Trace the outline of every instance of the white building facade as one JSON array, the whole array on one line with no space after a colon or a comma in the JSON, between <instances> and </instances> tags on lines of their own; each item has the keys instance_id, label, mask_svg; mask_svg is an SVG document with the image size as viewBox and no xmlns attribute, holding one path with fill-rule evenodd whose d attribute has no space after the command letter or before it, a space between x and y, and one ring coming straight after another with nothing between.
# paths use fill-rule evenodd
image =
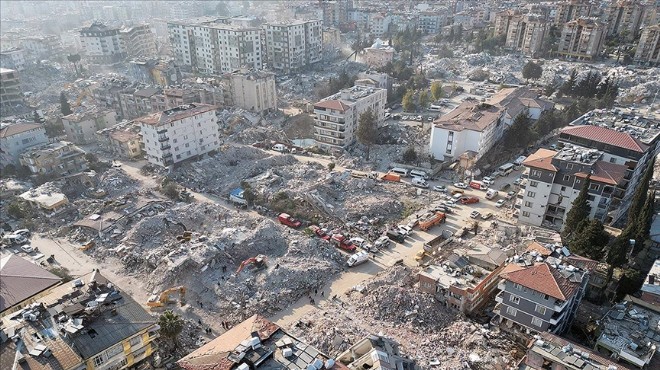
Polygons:
<instances>
[{"instance_id":1,"label":"white building facade","mask_svg":"<svg viewBox=\"0 0 660 370\"><path fill-rule=\"evenodd\" d=\"M229 77L230 86L232 101L232 105L255 112L273 111L277 109L277 97L275 79L275 74L263 71L251 71L243 70L231 73Z\"/></svg>"},{"instance_id":2,"label":"white building facade","mask_svg":"<svg viewBox=\"0 0 660 370\"><path fill-rule=\"evenodd\" d=\"M286 74L298 72L307 67L322 60L322 20L312 20L300 21L298 20L284 23L269 23L265 25L265 37L269 68L278 73Z\"/></svg>"},{"instance_id":3,"label":"white building facade","mask_svg":"<svg viewBox=\"0 0 660 370\"><path fill-rule=\"evenodd\" d=\"M164 167L168 167L183 161L218 149L219 145L217 118L215 112L216 106L200 104L189 104L136 119L135 122L139 125L146 159L152 164Z\"/></svg>"},{"instance_id":4,"label":"white building facade","mask_svg":"<svg viewBox=\"0 0 660 370\"><path fill-rule=\"evenodd\" d=\"M87 60L94 64L114 64L123 61L127 55L126 51L123 46L120 33L118 28L110 28L101 23L95 22L91 26L80 29L80 39L83 52Z\"/></svg>"},{"instance_id":5,"label":"white building facade","mask_svg":"<svg viewBox=\"0 0 660 370\"><path fill-rule=\"evenodd\" d=\"M0 128L0 165L3 167L9 164L15 165L19 164L19 156L28 148L48 143L49 141L44 128L42 125L29 123L24 124L13 124Z\"/></svg>"}]
</instances>

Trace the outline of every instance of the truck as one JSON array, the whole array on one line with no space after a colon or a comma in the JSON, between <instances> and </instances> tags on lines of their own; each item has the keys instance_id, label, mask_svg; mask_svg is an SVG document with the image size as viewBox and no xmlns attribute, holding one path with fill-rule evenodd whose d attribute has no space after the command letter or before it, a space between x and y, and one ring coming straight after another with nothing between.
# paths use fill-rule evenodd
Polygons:
<instances>
[{"instance_id":1,"label":"truck","mask_svg":"<svg viewBox=\"0 0 660 370\"><path fill-rule=\"evenodd\" d=\"M345 250L349 252L355 252L356 248L356 246L342 234L333 234L330 240L333 244L341 249Z\"/></svg>"},{"instance_id":2,"label":"truck","mask_svg":"<svg viewBox=\"0 0 660 370\"><path fill-rule=\"evenodd\" d=\"M352 170L348 170L351 172L351 176L355 178L362 178L377 179L378 175L378 173L374 171L372 171L368 173Z\"/></svg>"},{"instance_id":3,"label":"truck","mask_svg":"<svg viewBox=\"0 0 660 370\"><path fill-rule=\"evenodd\" d=\"M449 243L452 239L453 233L448 230L443 230L441 234L423 245L423 250L428 254L432 254L443 246Z\"/></svg>"},{"instance_id":4,"label":"truck","mask_svg":"<svg viewBox=\"0 0 660 370\"><path fill-rule=\"evenodd\" d=\"M420 177L413 177L411 181L412 185L422 188L428 188L429 186L428 182L424 179Z\"/></svg>"},{"instance_id":5,"label":"truck","mask_svg":"<svg viewBox=\"0 0 660 370\"><path fill-rule=\"evenodd\" d=\"M302 222L298 220L286 213L281 213L278 217L278 221L282 224L293 228L297 228L301 226Z\"/></svg>"},{"instance_id":6,"label":"truck","mask_svg":"<svg viewBox=\"0 0 660 370\"><path fill-rule=\"evenodd\" d=\"M481 181L476 181L472 180L474 181L470 181L469 186L474 189L479 190L483 190L487 189L488 186L485 183Z\"/></svg>"},{"instance_id":7,"label":"truck","mask_svg":"<svg viewBox=\"0 0 660 370\"><path fill-rule=\"evenodd\" d=\"M365 251L362 251L355 254L354 254L348 259L347 263L348 267L353 267L368 261L369 259L369 253Z\"/></svg>"},{"instance_id":8,"label":"truck","mask_svg":"<svg viewBox=\"0 0 660 370\"><path fill-rule=\"evenodd\" d=\"M435 212L432 216L426 219L419 222L419 226L420 230L425 231L427 231L434 226L438 224L442 223L446 221L446 214L441 212Z\"/></svg>"},{"instance_id":9,"label":"truck","mask_svg":"<svg viewBox=\"0 0 660 370\"><path fill-rule=\"evenodd\" d=\"M381 180L385 181L400 182L401 180L401 176L398 174L393 173L389 172L391 173L387 173L381 177Z\"/></svg>"}]
</instances>

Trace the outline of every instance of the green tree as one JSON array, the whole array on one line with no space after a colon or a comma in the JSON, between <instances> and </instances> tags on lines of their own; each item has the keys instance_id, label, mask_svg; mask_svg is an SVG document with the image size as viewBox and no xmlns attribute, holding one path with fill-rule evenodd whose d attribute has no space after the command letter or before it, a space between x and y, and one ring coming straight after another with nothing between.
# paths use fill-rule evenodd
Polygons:
<instances>
[{"instance_id":1,"label":"green tree","mask_svg":"<svg viewBox=\"0 0 660 370\"><path fill-rule=\"evenodd\" d=\"M402 160L406 163L413 163L417 162L418 158L418 155L414 148L415 147L409 146L403 154L402 156Z\"/></svg>"},{"instance_id":2,"label":"green tree","mask_svg":"<svg viewBox=\"0 0 660 370\"><path fill-rule=\"evenodd\" d=\"M563 83L559 90L563 95L573 95L574 90L576 85L577 85L577 81L578 73L576 69L572 69L570 76L569 74L569 79Z\"/></svg>"},{"instance_id":3,"label":"green tree","mask_svg":"<svg viewBox=\"0 0 660 370\"><path fill-rule=\"evenodd\" d=\"M526 147L530 142L534 140L534 136L531 127L531 121L528 115L528 112L523 112L516 116L509 129L505 133L503 140L504 145L511 148L517 148Z\"/></svg>"},{"instance_id":4,"label":"green tree","mask_svg":"<svg viewBox=\"0 0 660 370\"><path fill-rule=\"evenodd\" d=\"M333 162L329 162L327 166L329 171L333 171L336 166L337 165Z\"/></svg>"},{"instance_id":5,"label":"green tree","mask_svg":"<svg viewBox=\"0 0 660 370\"><path fill-rule=\"evenodd\" d=\"M424 90L420 92L419 97L419 104L421 108L423 108L427 106L429 102L429 98L428 93L426 90Z\"/></svg>"},{"instance_id":6,"label":"green tree","mask_svg":"<svg viewBox=\"0 0 660 370\"><path fill-rule=\"evenodd\" d=\"M64 116L72 114L73 112L66 96L63 90L60 95L60 106L61 112Z\"/></svg>"},{"instance_id":7,"label":"green tree","mask_svg":"<svg viewBox=\"0 0 660 370\"><path fill-rule=\"evenodd\" d=\"M575 233L568 245L571 252L583 256L596 260L601 260L605 254L605 249L610 239L609 235L605 230L603 224L598 220L590 220L580 231Z\"/></svg>"},{"instance_id":8,"label":"green tree","mask_svg":"<svg viewBox=\"0 0 660 370\"><path fill-rule=\"evenodd\" d=\"M648 193L650 181L652 180L655 160L653 159L649 162L648 166L639 182L631 201L629 209L628 208L627 226L634 225L634 229L635 231L639 229L638 225L639 217L645 204Z\"/></svg>"},{"instance_id":9,"label":"green tree","mask_svg":"<svg viewBox=\"0 0 660 370\"><path fill-rule=\"evenodd\" d=\"M572 203L571 207L566 216L563 229L561 233L561 236L564 243L570 245L570 242L575 235L579 234L584 227L586 227L591 208L588 202L588 191L590 184L590 178L587 176L578 195Z\"/></svg>"},{"instance_id":10,"label":"green tree","mask_svg":"<svg viewBox=\"0 0 660 370\"><path fill-rule=\"evenodd\" d=\"M183 331L184 323L180 316L174 313L170 310L167 310L159 317L158 324L160 327L159 331L162 336L172 341L175 347L178 347L178 336Z\"/></svg>"},{"instance_id":11,"label":"green tree","mask_svg":"<svg viewBox=\"0 0 660 370\"><path fill-rule=\"evenodd\" d=\"M253 189L250 184L246 181L242 181L241 183L241 187L243 190L243 197L249 205L252 205L256 199L256 195Z\"/></svg>"},{"instance_id":12,"label":"green tree","mask_svg":"<svg viewBox=\"0 0 660 370\"><path fill-rule=\"evenodd\" d=\"M627 294L631 294L637 292L642 286L644 282L644 277L637 268L626 268L620 280L616 291L617 295L616 296L617 300L623 299Z\"/></svg>"},{"instance_id":13,"label":"green tree","mask_svg":"<svg viewBox=\"0 0 660 370\"><path fill-rule=\"evenodd\" d=\"M7 208L7 214L15 219L22 219L24 218L28 215L18 202L12 202Z\"/></svg>"},{"instance_id":14,"label":"green tree","mask_svg":"<svg viewBox=\"0 0 660 370\"><path fill-rule=\"evenodd\" d=\"M536 80L540 78L541 78L543 70L541 65L534 62L530 60L524 66L522 72L523 77L527 80L531 79Z\"/></svg>"},{"instance_id":15,"label":"green tree","mask_svg":"<svg viewBox=\"0 0 660 370\"><path fill-rule=\"evenodd\" d=\"M67 60L74 65L76 76L78 76L80 75L80 71L78 69L78 63L80 62L81 58L80 54L71 54L67 56Z\"/></svg>"},{"instance_id":16,"label":"green tree","mask_svg":"<svg viewBox=\"0 0 660 370\"><path fill-rule=\"evenodd\" d=\"M437 81L434 81L431 85L431 96L434 101L436 101L443 98L444 92L443 94L442 86L441 82Z\"/></svg>"},{"instance_id":17,"label":"green tree","mask_svg":"<svg viewBox=\"0 0 660 370\"><path fill-rule=\"evenodd\" d=\"M359 142L366 147L366 160L369 160L371 146L376 142L378 135L378 129L376 119L371 109L369 109L362 113L359 118L357 131L356 132L356 137Z\"/></svg>"},{"instance_id":18,"label":"green tree","mask_svg":"<svg viewBox=\"0 0 660 370\"><path fill-rule=\"evenodd\" d=\"M164 195L173 200L177 200L179 197L179 193L177 184L173 182L168 182L168 183L162 186L162 190L161 190Z\"/></svg>"},{"instance_id":19,"label":"green tree","mask_svg":"<svg viewBox=\"0 0 660 370\"><path fill-rule=\"evenodd\" d=\"M405 112L411 112L415 111L414 96L414 92L410 89L408 89L402 99L402 105Z\"/></svg>"},{"instance_id":20,"label":"green tree","mask_svg":"<svg viewBox=\"0 0 660 370\"><path fill-rule=\"evenodd\" d=\"M613 267L619 267L623 265L627 262L628 256L630 249L630 242L633 238L634 229L631 227L626 227L619 236L616 237L608 247L606 262Z\"/></svg>"},{"instance_id":21,"label":"green tree","mask_svg":"<svg viewBox=\"0 0 660 370\"><path fill-rule=\"evenodd\" d=\"M635 238L636 242L633 249L633 255L636 256L643 248L646 241L649 237L650 231L652 224L654 213L655 191L652 191L646 198L643 208L637 218L635 226Z\"/></svg>"}]
</instances>

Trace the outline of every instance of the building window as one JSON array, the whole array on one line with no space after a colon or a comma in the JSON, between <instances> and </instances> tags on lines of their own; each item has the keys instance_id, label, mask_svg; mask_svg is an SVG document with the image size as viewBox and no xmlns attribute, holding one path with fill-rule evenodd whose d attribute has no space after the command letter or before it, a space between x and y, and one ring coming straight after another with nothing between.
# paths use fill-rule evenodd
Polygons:
<instances>
[{"instance_id":1,"label":"building window","mask_svg":"<svg viewBox=\"0 0 660 370\"><path fill-rule=\"evenodd\" d=\"M140 337L139 335L132 338L131 338L129 342L131 346L135 346L141 343L141 335Z\"/></svg>"},{"instance_id":2,"label":"building window","mask_svg":"<svg viewBox=\"0 0 660 370\"><path fill-rule=\"evenodd\" d=\"M538 313L542 315L545 315L546 311L546 307L540 305L536 305L535 310Z\"/></svg>"},{"instance_id":3,"label":"building window","mask_svg":"<svg viewBox=\"0 0 660 370\"><path fill-rule=\"evenodd\" d=\"M532 207L532 202L526 201L524 204L525 207L530 208Z\"/></svg>"},{"instance_id":4,"label":"building window","mask_svg":"<svg viewBox=\"0 0 660 370\"><path fill-rule=\"evenodd\" d=\"M563 181L569 181L571 177L570 175L564 175L563 177Z\"/></svg>"},{"instance_id":5,"label":"building window","mask_svg":"<svg viewBox=\"0 0 660 370\"><path fill-rule=\"evenodd\" d=\"M574 169L573 168L573 163L567 163L566 168L568 170Z\"/></svg>"},{"instance_id":6,"label":"building window","mask_svg":"<svg viewBox=\"0 0 660 370\"><path fill-rule=\"evenodd\" d=\"M523 287L521 287L523 286L517 283L513 283L513 285L515 289L522 290Z\"/></svg>"},{"instance_id":7,"label":"building window","mask_svg":"<svg viewBox=\"0 0 660 370\"><path fill-rule=\"evenodd\" d=\"M541 327L543 324L543 320L539 319L541 318L533 317L531 323L536 326Z\"/></svg>"},{"instance_id":8,"label":"building window","mask_svg":"<svg viewBox=\"0 0 660 370\"><path fill-rule=\"evenodd\" d=\"M94 362L96 367L100 367L104 362L105 364L105 359L103 355L104 354L102 354L95 357L94 358Z\"/></svg>"},{"instance_id":9,"label":"building window","mask_svg":"<svg viewBox=\"0 0 660 370\"><path fill-rule=\"evenodd\" d=\"M530 212L526 211L523 211L522 213L523 217L530 217Z\"/></svg>"},{"instance_id":10,"label":"building window","mask_svg":"<svg viewBox=\"0 0 660 370\"><path fill-rule=\"evenodd\" d=\"M530 197L534 198L536 194L535 192L529 191L527 193L528 198L529 197Z\"/></svg>"},{"instance_id":11,"label":"building window","mask_svg":"<svg viewBox=\"0 0 660 370\"><path fill-rule=\"evenodd\" d=\"M542 173L541 171L537 170L532 170L531 173L532 176L535 177L541 177Z\"/></svg>"},{"instance_id":12,"label":"building window","mask_svg":"<svg viewBox=\"0 0 660 370\"><path fill-rule=\"evenodd\" d=\"M509 300L514 303L517 304L521 303L520 302L520 297L514 295L510 295L510 296Z\"/></svg>"},{"instance_id":13,"label":"building window","mask_svg":"<svg viewBox=\"0 0 660 370\"><path fill-rule=\"evenodd\" d=\"M612 157L613 158L610 158L609 162L611 163L615 163L617 162L616 158Z\"/></svg>"},{"instance_id":14,"label":"building window","mask_svg":"<svg viewBox=\"0 0 660 370\"><path fill-rule=\"evenodd\" d=\"M514 307L507 306L506 311L507 314L514 317L517 315L517 309L513 308Z\"/></svg>"},{"instance_id":15,"label":"building window","mask_svg":"<svg viewBox=\"0 0 660 370\"><path fill-rule=\"evenodd\" d=\"M538 186L538 182L536 181L530 181L530 187L536 187Z\"/></svg>"},{"instance_id":16,"label":"building window","mask_svg":"<svg viewBox=\"0 0 660 370\"><path fill-rule=\"evenodd\" d=\"M592 190L597 191L600 189L600 185L596 184L590 184L590 188L588 189Z\"/></svg>"}]
</instances>

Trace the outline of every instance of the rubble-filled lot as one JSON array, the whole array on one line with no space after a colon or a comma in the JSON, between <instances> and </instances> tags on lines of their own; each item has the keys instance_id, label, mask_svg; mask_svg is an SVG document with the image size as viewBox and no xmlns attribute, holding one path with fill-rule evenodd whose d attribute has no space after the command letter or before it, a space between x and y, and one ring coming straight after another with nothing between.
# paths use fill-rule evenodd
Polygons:
<instances>
[{"instance_id":1,"label":"rubble-filled lot","mask_svg":"<svg viewBox=\"0 0 660 370\"><path fill-rule=\"evenodd\" d=\"M417 291L414 285L414 270L403 266L395 266L370 279L364 286L361 293L354 291L345 296L330 300L322 304L317 311L296 323L291 329L294 334L332 356L336 356L366 336L376 331L398 342L404 355L414 358L422 368L429 368L433 362L438 369L503 369L512 367L522 355L523 351L496 329L489 329L472 322L439 303L430 295Z\"/></svg>"}]
</instances>

